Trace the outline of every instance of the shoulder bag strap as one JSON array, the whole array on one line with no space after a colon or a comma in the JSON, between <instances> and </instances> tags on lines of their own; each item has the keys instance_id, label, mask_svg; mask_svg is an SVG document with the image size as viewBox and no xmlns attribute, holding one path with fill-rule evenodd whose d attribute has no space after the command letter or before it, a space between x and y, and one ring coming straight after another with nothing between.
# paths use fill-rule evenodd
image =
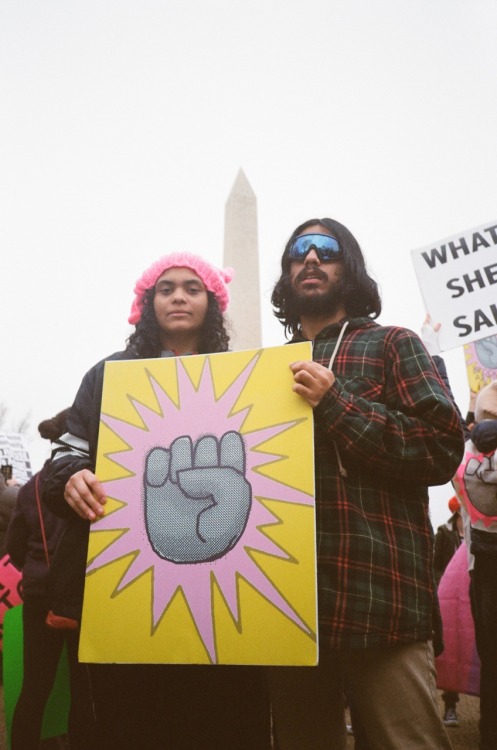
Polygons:
<instances>
[{"instance_id":1,"label":"shoulder bag strap","mask_svg":"<svg viewBox=\"0 0 497 750\"><path fill-rule=\"evenodd\" d=\"M40 524L42 537L46 560L48 568L50 568L50 560L47 543L43 517L39 492L39 472L35 479L35 493L38 510Z\"/></svg>"}]
</instances>

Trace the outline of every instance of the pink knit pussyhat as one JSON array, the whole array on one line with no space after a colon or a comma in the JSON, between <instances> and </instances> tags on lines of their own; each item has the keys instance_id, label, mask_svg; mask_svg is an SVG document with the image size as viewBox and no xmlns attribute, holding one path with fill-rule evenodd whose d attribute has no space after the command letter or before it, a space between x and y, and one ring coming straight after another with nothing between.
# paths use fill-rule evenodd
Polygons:
<instances>
[{"instance_id":1,"label":"pink knit pussyhat","mask_svg":"<svg viewBox=\"0 0 497 750\"><path fill-rule=\"evenodd\" d=\"M213 293L218 303L221 312L225 312L229 302L229 292L226 285L231 281L234 275L234 269L229 267L223 270L218 269L199 256L187 253L175 253L165 256L154 262L142 275L137 281L134 288L135 295L128 320L130 324L135 325L139 322L142 313L145 291L153 287L158 279L166 270L176 267L186 267L193 271L203 282L207 290Z\"/></svg>"}]
</instances>

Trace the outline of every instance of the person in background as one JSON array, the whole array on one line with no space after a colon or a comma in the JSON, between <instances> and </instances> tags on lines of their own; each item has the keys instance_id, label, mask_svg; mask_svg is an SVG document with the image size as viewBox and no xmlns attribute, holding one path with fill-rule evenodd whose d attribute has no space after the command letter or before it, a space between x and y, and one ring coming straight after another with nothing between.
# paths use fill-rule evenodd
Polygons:
<instances>
[{"instance_id":1,"label":"person in background","mask_svg":"<svg viewBox=\"0 0 497 750\"><path fill-rule=\"evenodd\" d=\"M448 502L448 507L451 512L451 515L445 524L439 526L435 535L434 569L435 573L435 579L437 586L450 560L463 541L464 537L464 533L463 522L461 514L461 506L456 494Z\"/></svg>"},{"instance_id":2,"label":"person in background","mask_svg":"<svg viewBox=\"0 0 497 750\"><path fill-rule=\"evenodd\" d=\"M463 418L452 392L445 362L441 354L439 335L441 324L432 322L431 316L427 314L421 328L421 338L436 367L439 374L459 414L465 440L469 439L471 426L468 422L472 415L468 412L466 418ZM443 572L454 552L452 543L452 539L441 536L435 546L435 554L437 558L435 562L435 575L437 588ZM457 693L447 693L442 694L445 702L444 723L448 726L458 726L459 722L455 708L458 698ZM437 597L434 615L434 642L435 656L439 656L444 649L443 626ZM447 552L451 553L442 570L440 570L440 566ZM459 517L458 526L462 529L464 525L459 506ZM443 539L447 545L441 551L439 547ZM445 524L438 530L444 535ZM450 502L460 504L455 496ZM456 532L455 540L459 540L459 531Z\"/></svg>"},{"instance_id":3,"label":"person in background","mask_svg":"<svg viewBox=\"0 0 497 750\"><path fill-rule=\"evenodd\" d=\"M439 374L458 412L464 434L465 440L469 438L470 430L468 423L471 416L469 411L464 419L455 400L450 384L445 361L441 355L441 351L438 334L441 327L440 323L432 324L431 316L427 313L421 329L421 338L436 367ZM470 404L471 402L471 392L470 394Z\"/></svg>"},{"instance_id":4,"label":"person in background","mask_svg":"<svg viewBox=\"0 0 497 750\"><path fill-rule=\"evenodd\" d=\"M6 533L16 501L20 486L15 478L5 479L3 472L0 472L0 559L6 554Z\"/></svg>"},{"instance_id":5,"label":"person in background","mask_svg":"<svg viewBox=\"0 0 497 750\"><path fill-rule=\"evenodd\" d=\"M178 750L270 750L270 716L264 669L246 666L107 664L91 664L90 668L96 708L99 750L155 750L162 747ZM229 341L224 315L229 301L228 283L233 275L232 269L219 270L199 256L182 252L161 257L145 271L137 282L129 322L136 327L128 340L126 349L106 359L122 360L180 356L228 351ZM53 454L43 495L52 509L70 519L70 529L79 528L78 559L80 583L76 587L83 590L89 524L104 514L106 499L104 488L94 472L97 448L104 365L102 360L85 375L67 419L67 432L62 438L64 445ZM75 545L68 545L66 560L76 553Z\"/></svg>"},{"instance_id":6,"label":"person in background","mask_svg":"<svg viewBox=\"0 0 497 750\"><path fill-rule=\"evenodd\" d=\"M464 533L463 520L460 511L461 507L458 499L455 495L449 500L448 505L451 515L446 523L439 526L435 535L434 567L435 579L437 587L448 564L464 539ZM443 720L446 727L459 727L459 717L456 710L459 699L459 693L451 691L443 691L442 696L444 703L444 713Z\"/></svg>"},{"instance_id":7,"label":"person in background","mask_svg":"<svg viewBox=\"0 0 497 750\"><path fill-rule=\"evenodd\" d=\"M6 543L6 535L8 527L16 501L20 486L16 478L12 477L12 465L3 464L0 468L0 560L7 554ZM3 679L3 653L0 649L0 684Z\"/></svg>"},{"instance_id":8,"label":"person in background","mask_svg":"<svg viewBox=\"0 0 497 750\"><path fill-rule=\"evenodd\" d=\"M24 657L22 689L13 715L11 735L11 750L38 750L44 710L54 682L63 647L67 644L70 679L71 697L68 726L69 750L94 750L95 745L93 708L88 670L77 658L78 636L76 632L50 630L45 623L48 607L47 582L51 560L65 527L65 522L50 512L40 498L48 467L47 463L20 489L7 533L6 546L13 563L22 571L23 597L23 647ZM57 414L54 418L41 422L38 428L41 436L55 444L64 431L68 409Z\"/></svg>"},{"instance_id":9,"label":"person in background","mask_svg":"<svg viewBox=\"0 0 497 750\"><path fill-rule=\"evenodd\" d=\"M480 673L480 750L495 750L497 746L497 641L496 634L497 612L497 379L478 392L475 405L475 422L470 439L466 443L465 457L454 478L453 483L459 498L470 522L469 534L470 544L469 567L471 574L471 600L475 629L476 645L481 664Z\"/></svg>"},{"instance_id":10,"label":"person in background","mask_svg":"<svg viewBox=\"0 0 497 750\"><path fill-rule=\"evenodd\" d=\"M437 707L432 640L435 590L433 571L433 532L429 518L427 486L449 482L461 459L464 445L459 415L419 337L404 328L379 326L375 321L382 309L376 282L368 275L361 249L350 231L334 219L307 220L293 231L283 253L280 277L271 296L275 313L292 337L292 342L313 341L313 362L293 362L294 391L314 408L320 661L316 668L273 668L269 673L274 722L280 750L343 750L346 746L344 710L344 682L350 689L370 746L376 750L428 750L448 750L451 746Z\"/></svg>"}]
</instances>

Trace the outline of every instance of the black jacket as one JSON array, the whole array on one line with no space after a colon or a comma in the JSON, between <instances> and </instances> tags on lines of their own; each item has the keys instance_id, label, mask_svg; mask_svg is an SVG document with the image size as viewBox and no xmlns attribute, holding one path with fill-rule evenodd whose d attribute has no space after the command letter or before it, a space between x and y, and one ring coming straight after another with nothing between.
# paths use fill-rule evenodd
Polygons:
<instances>
[{"instance_id":1,"label":"black jacket","mask_svg":"<svg viewBox=\"0 0 497 750\"><path fill-rule=\"evenodd\" d=\"M22 571L23 589L24 598L35 596L40 597L45 596L48 569L43 541L35 489L37 477L39 483L40 495L47 469L48 461L42 469L20 488L15 506L7 532L6 544L7 550L14 564ZM53 557L56 548L66 525L65 521L51 513L42 501L40 502L49 558Z\"/></svg>"},{"instance_id":2,"label":"black jacket","mask_svg":"<svg viewBox=\"0 0 497 750\"><path fill-rule=\"evenodd\" d=\"M75 514L64 499L64 490L67 482L73 474L85 468L95 471L96 456L100 417L105 361L118 360L137 359L129 352L121 351L113 354L97 363L87 372L82 381L74 402L67 417L66 424L68 433L82 441L86 444L86 455L78 456L73 453L61 453L57 460L52 460L49 466L43 489L43 499L52 512L63 518L71 518Z\"/></svg>"}]
</instances>

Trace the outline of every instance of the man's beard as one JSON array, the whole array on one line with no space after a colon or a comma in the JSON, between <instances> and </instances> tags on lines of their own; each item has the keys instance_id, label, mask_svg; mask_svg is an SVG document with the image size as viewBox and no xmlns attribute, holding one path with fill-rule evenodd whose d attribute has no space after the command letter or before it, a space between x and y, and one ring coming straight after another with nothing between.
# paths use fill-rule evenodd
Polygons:
<instances>
[{"instance_id":1,"label":"man's beard","mask_svg":"<svg viewBox=\"0 0 497 750\"><path fill-rule=\"evenodd\" d=\"M286 295L286 311L294 318L300 319L302 315L309 317L313 317L334 316L338 311L344 307L344 296L343 287L340 279L335 285L326 292L310 294L306 294L296 291L294 285L289 285Z\"/></svg>"}]
</instances>

